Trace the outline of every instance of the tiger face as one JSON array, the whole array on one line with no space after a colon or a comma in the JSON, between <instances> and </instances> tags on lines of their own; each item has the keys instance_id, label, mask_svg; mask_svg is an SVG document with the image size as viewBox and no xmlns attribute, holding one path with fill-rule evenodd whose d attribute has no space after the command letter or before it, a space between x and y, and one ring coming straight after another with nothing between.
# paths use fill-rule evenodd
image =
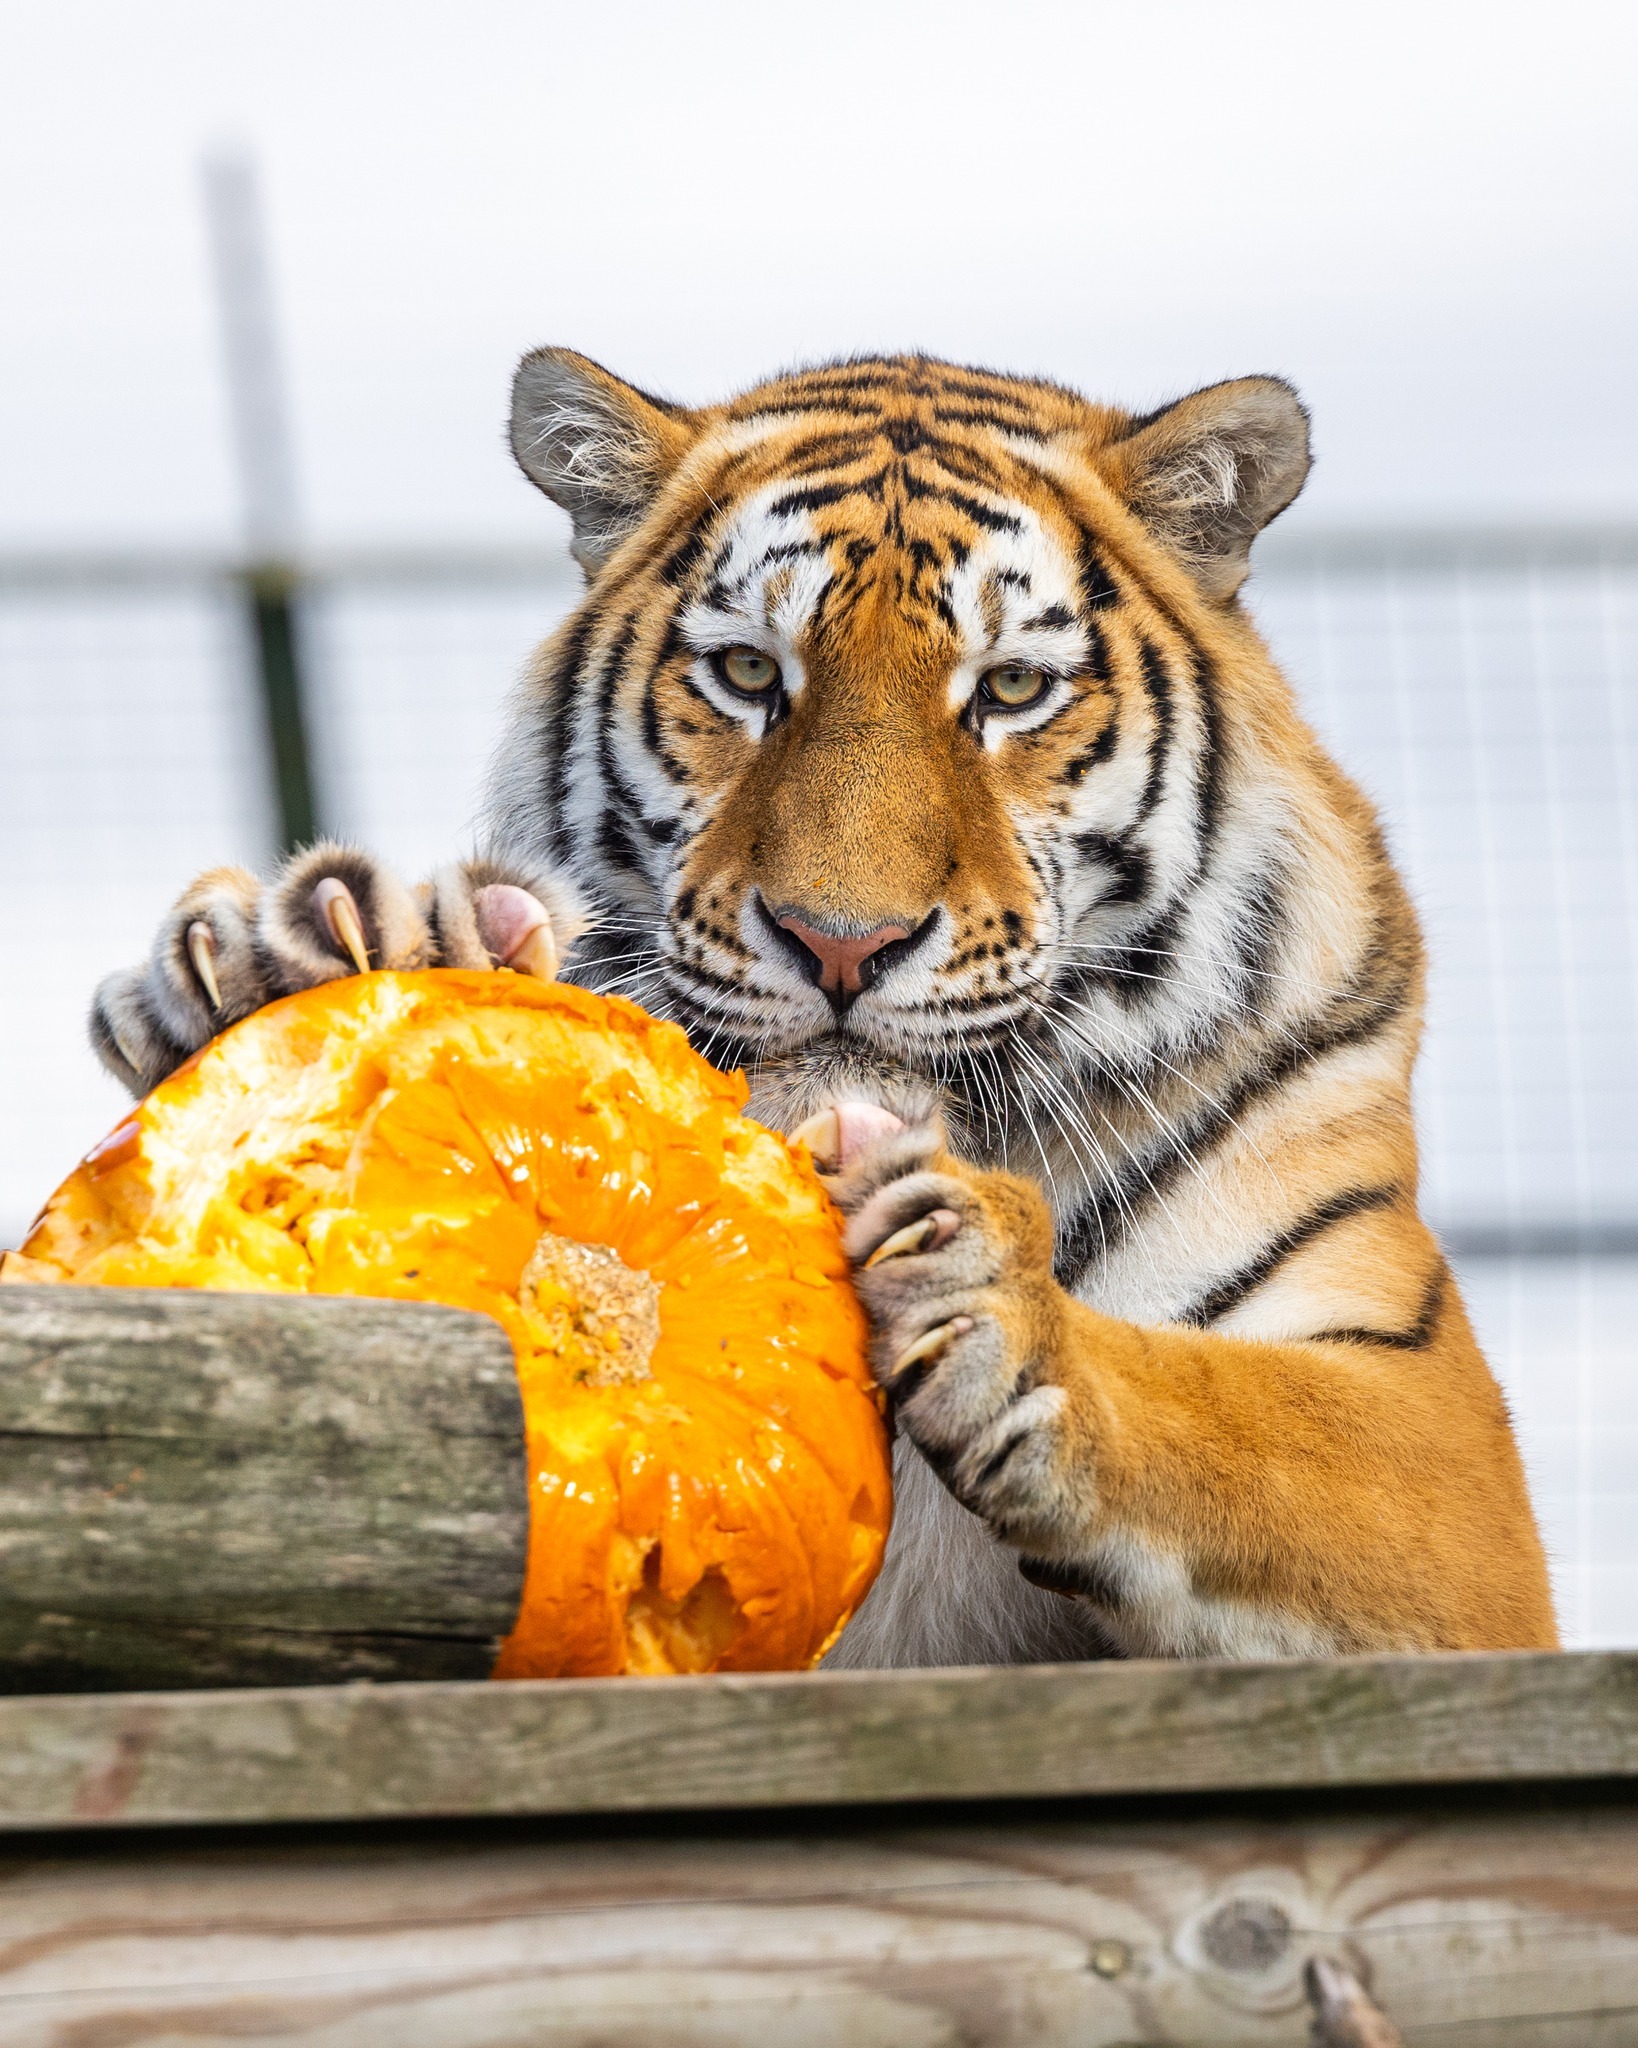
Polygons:
<instances>
[{"instance_id":1,"label":"tiger face","mask_svg":"<svg viewBox=\"0 0 1638 2048\"><path fill-rule=\"evenodd\" d=\"M571 868L603 909L600 981L680 1019L719 1063L795 1062L827 1079L839 1065L948 1080L958 1067L1028 1052L1041 1020L1070 988L1082 1015L1130 1025L1114 982L1188 941L1183 912L1234 834L1224 797L1234 676L1220 655L1248 638L1234 605L1251 537L1299 488L1307 467L1306 417L1288 386L1267 378L1228 383L1139 421L1058 388L912 358L849 362L776 380L725 406L689 413L658 403L565 351L527 357L516 387L513 444L525 471L570 512L591 588L532 676L498 792L510 841ZM1198 1028L1199 977L1178 982L1178 1029Z\"/></svg>"}]
</instances>

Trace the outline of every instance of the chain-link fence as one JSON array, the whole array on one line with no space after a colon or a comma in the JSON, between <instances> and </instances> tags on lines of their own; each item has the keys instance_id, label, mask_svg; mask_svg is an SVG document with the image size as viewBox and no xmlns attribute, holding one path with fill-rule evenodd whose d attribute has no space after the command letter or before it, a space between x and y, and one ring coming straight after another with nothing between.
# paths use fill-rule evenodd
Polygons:
<instances>
[{"instance_id":1,"label":"chain-link fence","mask_svg":"<svg viewBox=\"0 0 1638 2048\"><path fill-rule=\"evenodd\" d=\"M1638 1340L1638 850L1638 533L1448 534L1269 538L1253 589L1256 609L1334 752L1376 797L1423 911L1433 955L1429 1033L1420 1086L1426 1207L1455 1253L1476 1319L1514 1407L1552 1551L1564 1624L1578 1643L1638 1643L1638 1368ZM208 561L0 562L0 932L0 1243L14 1242L34 1205L122 1105L84 1048L88 990L102 970L141 954L160 910L190 873L220 860L265 861L277 841L250 615L232 572ZM419 873L466 837L502 694L577 587L562 558L447 555L329 562L309 574L298 598L314 781L321 818Z\"/></svg>"}]
</instances>

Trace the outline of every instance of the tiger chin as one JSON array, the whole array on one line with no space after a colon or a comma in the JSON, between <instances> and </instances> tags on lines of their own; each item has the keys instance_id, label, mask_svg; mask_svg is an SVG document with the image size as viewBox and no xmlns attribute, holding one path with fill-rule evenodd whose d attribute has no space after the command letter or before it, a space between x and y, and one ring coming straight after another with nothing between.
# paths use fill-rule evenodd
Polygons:
<instances>
[{"instance_id":1,"label":"tiger chin","mask_svg":"<svg viewBox=\"0 0 1638 2048\"><path fill-rule=\"evenodd\" d=\"M835 1191L898 1431L898 1511L884 1574L830 1661L874 1665L1131 1655L1240 1656L1554 1646L1549 1580L1506 1410L1418 1202L1410 1089L1424 978L1417 924L1367 802L1320 748L1239 598L1255 535L1297 495L1309 466L1307 415L1285 382L1246 377L1137 417L1053 385L912 357L849 360L779 377L723 405L690 410L650 397L568 350L526 356L513 389L512 444L524 472L569 515L588 589L518 691L488 800L485 852L413 890L356 847L312 847L266 883L236 868L201 876L164 920L149 961L98 989L92 1040L133 1088L149 1087L224 1023L285 991L370 965L511 965L622 993L683 1024L706 1057L748 1071L756 1114L807 1135Z\"/></svg>"}]
</instances>

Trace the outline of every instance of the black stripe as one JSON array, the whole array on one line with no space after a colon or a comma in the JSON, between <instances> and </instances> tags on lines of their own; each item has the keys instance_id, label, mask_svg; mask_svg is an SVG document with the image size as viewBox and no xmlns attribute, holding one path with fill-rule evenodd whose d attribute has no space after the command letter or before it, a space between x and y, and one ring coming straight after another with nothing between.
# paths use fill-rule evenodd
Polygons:
<instances>
[{"instance_id":1,"label":"black stripe","mask_svg":"<svg viewBox=\"0 0 1638 2048\"><path fill-rule=\"evenodd\" d=\"M1044 443L1050 438L1045 430L1027 423L1025 419L999 419L993 410L950 406L935 402L932 416L940 425L969 426L990 429L1036 443Z\"/></svg>"},{"instance_id":2,"label":"black stripe","mask_svg":"<svg viewBox=\"0 0 1638 2048\"><path fill-rule=\"evenodd\" d=\"M1277 940L1285 921L1283 897L1285 877L1280 870L1262 872L1243 886L1235 939L1236 959L1243 985L1239 1006L1241 1014L1265 1020L1275 995L1278 973L1274 966Z\"/></svg>"},{"instance_id":3,"label":"black stripe","mask_svg":"<svg viewBox=\"0 0 1638 2048\"><path fill-rule=\"evenodd\" d=\"M1030 1584L1069 1598L1083 1597L1112 1612L1119 1611L1125 1603L1123 1593L1111 1575L1098 1566L1087 1563L1070 1564L1056 1560L1045 1560L1025 1555L1018 1559L1018 1571Z\"/></svg>"},{"instance_id":4,"label":"black stripe","mask_svg":"<svg viewBox=\"0 0 1638 2048\"><path fill-rule=\"evenodd\" d=\"M908 364L899 359L867 356L808 367L780 381L778 388L793 394L833 396L837 393L876 390L898 393L902 390Z\"/></svg>"},{"instance_id":5,"label":"black stripe","mask_svg":"<svg viewBox=\"0 0 1638 2048\"><path fill-rule=\"evenodd\" d=\"M1197 825L1198 873L1206 872L1221 813L1224 772L1224 745L1223 716L1215 664L1205 649L1195 646L1194 677L1202 728L1201 755L1197 769Z\"/></svg>"},{"instance_id":6,"label":"black stripe","mask_svg":"<svg viewBox=\"0 0 1638 2048\"><path fill-rule=\"evenodd\" d=\"M617 871L649 879L639 851L625 818L620 813L605 805L600 813L597 838L598 848L605 861Z\"/></svg>"},{"instance_id":7,"label":"black stripe","mask_svg":"<svg viewBox=\"0 0 1638 2048\"><path fill-rule=\"evenodd\" d=\"M1416 1321L1405 1331L1385 1331L1362 1327L1352 1327L1315 1332L1303 1342L1346 1342L1409 1351L1426 1350L1436 1333L1443 1305L1449 1272L1442 1264L1427 1284Z\"/></svg>"},{"instance_id":8,"label":"black stripe","mask_svg":"<svg viewBox=\"0 0 1638 2048\"><path fill-rule=\"evenodd\" d=\"M865 431L882 417L883 407L866 399L850 399L846 393L829 397L797 396L751 404L742 403L731 409L729 416L742 419L833 413L867 423L860 431Z\"/></svg>"},{"instance_id":9,"label":"black stripe","mask_svg":"<svg viewBox=\"0 0 1638 2048\"><path fill-rule=\"evenodd\" d=\"M707 542L705 527L703 522L694 527L668 555L659 569L660 578L666 585L675 588L681 585L698 562L704 552Z\"/></svg>"},{"instance_id":10,"label":"black stripe","mask_svg":"<svg viewBox=\"0 0 1638 2048\"><path fill-rule=\"evenodd\" d=\"M1120 603L1120 592L1110 573L1095 536L1083 527L1080 531L1078 575L1080 601L1083 613L1091 614L1112 608Z\"/></svg>"},{"instance_id":11,"label":"black stripe","mask_svg":"<svg viewBox=\"0 0 1638 2048\"><path fill-rule=\"evenodd\" d=\"M1177 1322L1203 1328L1227 1314L1263 1285L1290 1257L1337 1224L1372 1210L1391 1206L1404 1192L1396 1183L1344 1191L1312 1209L1264 1247L1258 1256L1172 1319Z\"/></svg>"},{"instance_id":12,"label":"black stripe","mask_svg":"<svg viewBox=\"0 0 1638 2048\"><path fill-rule=\"evenodd\" d=\"M1016 380L998 374L993 377L968 371L953 372L945 366L929 361L924 366L931 374L931 384L934 395L948 394L968 399L984 407L997 405L1010 408L1028 417L1033 409L1037 387L1022 385Z\"/></svg>"},{"instance_id":13,"label":"black stripe","mask_svg":"<svg viewBox=\"0 0 1638 2048\"><path fill-rule=\"evenodd\" d=\"M599 769L604 783L605 802L599 819L598 846L614 867L627 872L643 872L635 844L624 818L609 806L608 798L612 796L629 812L640 817L642 808L639 796L625 780L614 754L612 730L615 694L637 631L638 614L629 615L603 666L598 688L596 748Z\"/></svg>"},{"instance_id":14,"label":"black stripe","mask_svg":"<svg viewBox=\"0 0 1638 2048\"><path fill-rule=\"evenodd\" d=\"M563 858L569 851L566 811L574 716L577 704L576 684L589 641L602 620L601 610L588 606L573 625L550 677L544 736L548 750L547 798L548 826L554 851Z\"/></svg>"},{"instance_id":15,"label":"black stripe","mask_svg":"<svg viewBox=\"0 0 1638 2048\"><path fill-rule=\"evenodd\" d=\"M988 1458L975 1476L970 1487L964 1485L963 1492L968 1495L973 1495L996 1479L1015 1453L1026 1440L1030 1432L1027 1428L1009 1440L1003 1447Z\"/></svg>"},{"instance_id":16,"label":"black stripe","mask_svg":"<svg viewBox=\"0 0 1638 2048\"><path fill-rule=\"evenodd\" d=\"M922 453L947 479L953 477L977 488L1005 498L1016 498L1017 493L997 476L994 466L978 451L958 442L943 440L929 443ZM928 496L927 480L901 463L899 473L909 495Z\"/></svg>"},{"instance_id":17,"label":"black stripe","mask_svg":"<svg viewBox=\"0 0 1638 2048\"><path fill-rule=\"evenodd\" d=\"M667 745L660 727L656 692L657 670L651 672L645 683L640 712L640 721L643 740L668 780L675 785L687 786L691 779L685 766Z\"/></svg>"},{"instance_id":18,"label":"black stripe","mask_svg":"<svg viewBox=\"0 0 1638 2048\"><path fill-rule=\"evenodd\" d=\"M974 524L988 531L1022 533L1022 523L1016 515L999 512L963 491L949 485L936 485L907 471L903 479L906 498L912 500L929 500L946 504L961 513Z\"/></svg>"},{"instance_id":19,"label":"black stripe","mask_svg":"<svg viewBox=\"0 0 1638 2048\"><path fill-rule=\"evenodd\" d=\"M1172 678L1159 651L1146 636L1139 636L1139 659L1145 691L1151 707L1153 726L1149 746L1147 775L1136 822L1148 818L1158 803L1174 737L1175 719Z\"/></svg>"},{"instance_id":20,"label":"black stripe","mask_svg":"<svg viewBox=\"0 0 1638 2048\"><path fill-rule=\"evenodd\" d=\"M1147 891L1152 877L1152 866L1148 855L1130 842L1126 834L1110 834L1094 829L1073 836L1071 843L1084 860L1103 864L1113 868L1115 879L1097 900L1097 906L1138 903ZM1119 971L1116 966L1091 970L1102 978Z\"/></svg>"},{"instance_id":21,"label":"black stripe","mask_svg":"<svg viewBox=\"0 0 1638 2048\"><path fill-rule=\"evenodd\" d=\"M829 537L785 542L769 546L755 563L747 566L730 585L721 580L722 568L732 551L734 536L730 535L719 548L708 579L699 596L699 602L722 611L730 610L747 583L760 572L780 563L801 559L823 558Z\"/></svg>"},{"instance_id":22,"label":"black stripe","mask_svg":"<svg viewBox=\"0 0 1638 2048\"><path fill-rule=\"evenodd\" d=\"M1066 1219L1059 1232L1054 1268L1062 1284L1070 1286L1083 1277L1097 1249L1121 1240L1137 1202L1157 1200L1199 1158L1224 1140L1251 1104L1282 1089L1298 1073L1338 1051L1366 1042L1397 1018L1410 991L1410 976L1401 973L1359 1008L1361 990L1370 989L1379 958L1374 948L1359 972L1356 985L1304 1034L1293 1033L1274 1053L1253 1065L1217 1104L1205 1110L1151 1159L1133 1159Z\"/></svg>"},{"instance_id":23,"label":"black stripe","mask_svg":"<svg viewBox=\"0 0 1638 2048\"><path fill-rule=\"evenodd\" d=\"M768 510L770 516L779 516L798 511L812 511L836 504L852 497L859 496L879 502L885 486L885 471L877 470L864 477L800 487L787 492L770 504Z\"/></svg>"},{"instance_id":24,"label":"black stripe","mask_svg":"<svg viewBox=\"0 0 1638 2048\"><path fill-rule=\"evenodd\" d=\"M1174 942L1181 934L1189 907L1187 899L1177 898L1157 914L1151 922L1122 943L1108 945L1102 961L1077 966L1058 978L1057 989L1067 996L1100 988L1112 994L1131 1010L1159 995L1158 983L1170 978L1174 964Z\"/></svg>"},{"instance_id":25,"label":"black stripe","mask_svg":"<svg viewBox=\"0 0 1638 2048\"><path fill-rule=\"evenodd\" d=\"M820 430L790 443L781 453L779 467L781 475L798 477L839 470L864 461L874 453L876 437L866 429Z\"/></svg>"},{"instance_id":26,"label":"black stripe","mask_svg":"<svg viewBox=\"0 0 1638 2048\"><path fill-rule=\"evenodd\" d=\"M1060 782L1076 786L1083 781L1092 768L1105 764L1114 756L1119 735L1118 718L1113 714L1087 750L1069 760L1058 777Z\"/></svg>"},{"instance_id":27,"label":"black stripe","mask_svg":"<svg viewBox=\"0 0 1638 2048\"><path fill-rule=\"evenodd\" d=\"M1097 615L1116 606L1120 601L1120 594L1091 535L1082 530L1078 567L1078 595L1083 625L1087 635L1087 653L1082 672L1091 679L1102 682L1111 679L1112 669L1107 636Z\"/></svg>"}]
</instances>

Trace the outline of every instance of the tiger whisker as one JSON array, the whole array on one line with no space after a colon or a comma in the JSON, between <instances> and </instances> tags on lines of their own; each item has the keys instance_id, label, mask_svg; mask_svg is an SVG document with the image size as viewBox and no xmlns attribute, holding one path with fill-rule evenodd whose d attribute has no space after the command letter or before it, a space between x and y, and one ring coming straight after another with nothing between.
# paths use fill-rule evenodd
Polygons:
<instances>
[{"instance_id":1,"label":"tiger whisker","mask_svg":"<svg viewBox=\"0 0 1638 2048\"><path fill-rule=\"evenodd\" d=\"M1106 1022L1086 1014L1076 1018L1073 1005L1060 998L1054 1012L1076 1038L1099 1058L1102 1072L1132 1101L1134 1088L1141 1097L1141 1104L1159 1125L1193 1171L1199 1171L1197 1156L1188 1141L1179 1136L1135 1078L1108 1061L1108 1047L1086 1036L1087 1027ZM1151 1046L1146 1056L1196 1095L1207 1108L1218 1114L1224 1113L1221 1101ZM1243 1139L1267 1171L1276 1190L1283 1198L1284 1190L1276 1171L1254 1139L1245 1131L1241 1117L1228 1116L1227 1128Z\"/></svg>"},{"instance_id":2,"label":"tiger whisker","mask_svg":"<svg viewBox=\"0 0 1638 2048\"><path fill-rule=\"evenodd\" d=\"M1137 1234L1140 1243L1137 1210L1122 1189L1112 1162L1096 1135L1082 1119L1073 1098L1065 1091L1061 1078L1043 1066L1034 1054L1020 1047L1021 1055L1051 1099L1055 1099L1060 1113L1071 1120L1096 1153L1102 1169L1102 1184L1114 1197L1124 1228ZM1105 1116L1103 1120L1110 1136L1138 1169L1175 1234L1182 1235L1174 1215L1121 1132ZM1161 1277L1151 1249L1145 1247L1152 1276L1159 1286ZM1106 1268L1109 1253L1100 1215L1098 1219Z\"/></svg>"}]
</instances>

